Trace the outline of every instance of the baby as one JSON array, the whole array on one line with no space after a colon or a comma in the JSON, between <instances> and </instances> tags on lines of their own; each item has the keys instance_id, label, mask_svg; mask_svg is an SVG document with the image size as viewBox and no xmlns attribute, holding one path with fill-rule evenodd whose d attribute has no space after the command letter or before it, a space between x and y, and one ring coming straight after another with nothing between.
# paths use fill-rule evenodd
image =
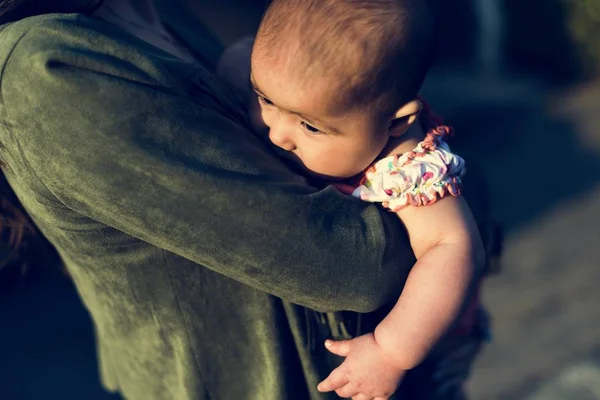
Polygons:
<instances>
[{"instance_id":1,"label":"baby","mask_svg":"<svg viewBox=\"0 0 600 400\"><path fill-rule=\"evenodd\" d=\"M329 351L346 358L317 388L323 392L335 390L340 396L361 399L387 399L394 393L406 372L419 364L456 319L465 301L470 281L484 263L484 253L472 215L459 193L465 162L450 151L444 140L449 128L431 123L421 115L424 105L417 95L431 63L435 45L434 27L424 0L273 0L266 12L254 42L251 59L251 85L254 91L249 111L255 127L267 131L269 139L313 176L334 184L343 191L365 201L378 202L398 216L406 228L417 259L398 302L372 333L346 341L325 343Z\"/></svg>"}]
</instances>

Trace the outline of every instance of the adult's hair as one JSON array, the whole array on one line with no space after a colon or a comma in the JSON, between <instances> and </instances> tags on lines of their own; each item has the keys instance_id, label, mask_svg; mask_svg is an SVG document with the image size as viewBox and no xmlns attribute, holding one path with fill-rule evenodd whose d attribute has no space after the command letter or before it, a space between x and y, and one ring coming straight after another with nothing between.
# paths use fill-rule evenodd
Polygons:
<instances>
[{"instance_id":1,"label":"adult's hair","mask_svg":"<svg viewBox=\"0 0 600 400\"><path fill-rule=\"evenodd\" d=\"M35 15L51 13L60 13L77 12L85 14L89 14L98 8L102 4L104 0L90 0L83 7L75 8L67 3L63 4L52 0L0 0L0 24L11 22Z\"/></svg>"},{"instance_id":2,"label":"adult's hair","mask_svg":"<svg viewBox=\"0 0 600 400\"><path fill-rule=\"evenodd\" d=\"M0 16L5 14L11 11L14 11L17 7L21 7L29 3L36 1L37 0L0 0Z\"/></svg>"},{"instance_id":3,"label":"adult's hair","mask_svg":"<svg viewBox=\"0 0 600 400\"><path fill-rule=\"evenodd\" d=\"M25 265L32 254L30 252L35 252L34 243L42 239L37 230L10 187L3 172L0 172L0 271L9 266L21 266Z\"/></svg>"}]
</instances>

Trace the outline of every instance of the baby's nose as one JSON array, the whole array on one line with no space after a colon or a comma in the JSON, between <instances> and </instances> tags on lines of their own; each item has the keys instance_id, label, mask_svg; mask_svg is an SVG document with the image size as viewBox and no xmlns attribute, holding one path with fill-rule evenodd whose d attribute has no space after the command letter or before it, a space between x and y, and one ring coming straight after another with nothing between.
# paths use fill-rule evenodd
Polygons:
<instances>
[{"instance_id":1,"label":"baby's nose","mask_svg":"<svg viewBox=\"0 0 600 400\"><path fill-rule=\"evenodd\" d=\"M272 142L272 143L281 148L287 151L293 151L296 147L294 142L292 133L286 129L281 127L274 128L272 127L269 132L269 138Z\"/></svg>"}]
</instances>

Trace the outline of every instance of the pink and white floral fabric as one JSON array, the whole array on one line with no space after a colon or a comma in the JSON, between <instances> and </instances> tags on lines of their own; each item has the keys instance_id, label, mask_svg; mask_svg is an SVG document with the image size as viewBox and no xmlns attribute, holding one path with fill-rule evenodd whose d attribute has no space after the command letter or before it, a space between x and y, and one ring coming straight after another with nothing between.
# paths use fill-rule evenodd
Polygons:
<instances>
[{"instance_id":1,"label":"pink and white floral fabric","mask_svg":"<svg viewBox=\"0 0 600 400\"><path fill-rule=\"evenodd\" d=\"M449 147L443 140L443 136L430 131L425 140L420 143L412 152L388 157L379 160L365 171L365 178L360 186L353 191L352 195L368 202L381 202L383 206L394 212L398 211L407 206L424 206L429 205L448 195L456 196L460 195L461 179L465 171L465 164L462 158L452 153Z\"/></svg>"}]
</instances>

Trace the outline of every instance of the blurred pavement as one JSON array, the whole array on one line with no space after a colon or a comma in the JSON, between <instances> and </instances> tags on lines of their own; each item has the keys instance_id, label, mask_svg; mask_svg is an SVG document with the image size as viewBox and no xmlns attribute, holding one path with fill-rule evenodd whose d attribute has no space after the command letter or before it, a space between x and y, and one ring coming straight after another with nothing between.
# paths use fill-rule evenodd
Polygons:
<instances>
[{"instance_id":1,"label":"blurred pavement","mask_svg":"<svg viewBox=\"0 0 600 400\"><path fill-rule=\"evenodd\" d=\"M528 79L517 78L495 81L457 74L432 74L424 91L434 107L456 128L455 149L483 168L489 180L495 217L506 225L507 237L502 274L489 279L484 290L484 301L490 308L494 321L495 337L477 364L470 385L474 400L526 399L531 400L581 400L600 399L598 372L594 359L600 352L600 267L600 82L561 89L550 90ZM553 397L549 394L568 386L569 396ZM576 380L577 371L583 371Z\"/></svg>"}]
</instances>

